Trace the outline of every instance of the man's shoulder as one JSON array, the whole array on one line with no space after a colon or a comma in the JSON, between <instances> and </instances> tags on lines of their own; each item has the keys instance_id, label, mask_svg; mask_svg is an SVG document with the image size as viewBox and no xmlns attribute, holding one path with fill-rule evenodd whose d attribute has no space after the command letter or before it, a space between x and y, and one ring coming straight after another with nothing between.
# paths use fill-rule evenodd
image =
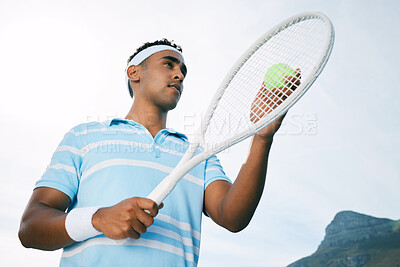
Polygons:
<instances>
[{"instance_id":1,"label":"man's shoulder","mask_svg":"<svg viewBox=\"0 0 400 267\"><path fill-rule=\"evenodd\" d=\"M105 129L109 127L109 125L110 121L104 121L98 122L100 121L88 121L90 122L81 123L71 128L69 132L68 133L75 135L87 134L89 132L95 130Z\"/></svg>"}]
</instances>

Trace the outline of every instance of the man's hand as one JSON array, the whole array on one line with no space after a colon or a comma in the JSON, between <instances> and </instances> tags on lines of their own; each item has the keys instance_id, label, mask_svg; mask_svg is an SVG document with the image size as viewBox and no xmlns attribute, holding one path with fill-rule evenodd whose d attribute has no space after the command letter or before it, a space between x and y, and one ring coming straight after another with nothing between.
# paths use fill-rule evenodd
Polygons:
<instances>
[{"instance_id":1,"label":"man's hand","mask_svg":"<svg viewBox=\"0 0 400 267\"><path fill-rule=\"evenodd\" d=\"M153 217L157 216L159 209L163 208L163 203L159 206L153 201L146 198L134 197L132 198L126 199L113 206L99 209L92 217L92 223L96 230L103 232L104 235L112 239L120 239L131 238L136 239L140 238L140 235L145 233L148 227L153 224L154 220ZM151 211L149 215L145 210Z\"/></svg>"},{"instance_id":2,"label":"man's hand","mask_svg":"<svg viewBox=\"0 0 400 267\"><path fill-rule=\"evenodd\" d=\"M266 88L265 83L260 89L258 93L251 106L251 110L250 119L253 123L257 123L260 119L266 115L271 112L292 94L300 84L301 74L300 69L296 69L296 76L287 76L284 78L286 83L292 85L287 87L274 88L270 90ZM285 114L279 118L262 130L256 134L264 140L271 140L273 136L278 130L281 125L284 118L286 114Z\"/></svg>"}]
</instances>

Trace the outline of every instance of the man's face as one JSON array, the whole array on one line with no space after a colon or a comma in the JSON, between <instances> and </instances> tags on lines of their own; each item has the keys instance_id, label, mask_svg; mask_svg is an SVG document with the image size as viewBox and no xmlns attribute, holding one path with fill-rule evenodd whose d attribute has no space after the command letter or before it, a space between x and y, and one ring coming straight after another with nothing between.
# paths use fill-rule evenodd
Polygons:
<instances>
[{"instance_id":1,"label":"man's face","mask_svg":"<svg viewBox=\"0 0 400 267\"><path fill-rule=\"evenodd\" d=\"M143 100L147 101L149 105L154 105L164 112L171 110L176 107L177 104L183 91L183 83L186 73L186 66L184 65L182 57L176 51L165 50L154 54L147 59L141 67L140 80L139 88L135 92L135 98L139 97L143 97Z\"/></svg>"}]
</instances>

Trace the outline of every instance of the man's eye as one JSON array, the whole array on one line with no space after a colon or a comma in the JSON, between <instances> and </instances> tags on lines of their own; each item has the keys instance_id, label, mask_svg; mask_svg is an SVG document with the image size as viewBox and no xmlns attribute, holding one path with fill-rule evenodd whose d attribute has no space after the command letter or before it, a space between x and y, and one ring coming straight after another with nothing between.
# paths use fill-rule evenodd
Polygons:
<instances>
[{"instance_id":1,"label":"man's eye","mask_svg":"<svg viewBox=\"0 0 400 267\"><path fill-rule=\"evenodd\" d=\"M171 68L173 67L173 64L171 62L167 62L164 64Z\"/></svg>"}]
</instances>

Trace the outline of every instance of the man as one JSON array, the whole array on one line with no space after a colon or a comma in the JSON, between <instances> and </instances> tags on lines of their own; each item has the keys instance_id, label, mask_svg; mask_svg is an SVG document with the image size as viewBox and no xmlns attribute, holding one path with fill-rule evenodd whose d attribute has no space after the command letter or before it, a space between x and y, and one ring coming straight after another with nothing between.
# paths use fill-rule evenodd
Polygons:
<instances>
[{"instance_id":1,"label":"man","mask_svg":"<svg viewBox=\"0 0 400 267\"><path fill-rule=\"evenodd\" d=\"M187 71L180 47L164 39L160 41L144 44L129 60L126 72L128 89L134 98L132 106L125 119L115 119L106 122L81 124L68 132L54 154L50 166L38 182L21 220L19 236L23 246L47 250L64 249L60 266L195 266L198 262L202 211L214 221L231 232L239 232L248 225L259 202L264 187L268 157L274 135L282 121L282 117L253 137L248 157L233 185L225 175L216 157L212 157L191 170L160 206L146 197L152 190L178 162L188 145L186 136L166 128L167 113L177 105L183 90L183 82ZM130 238L123 245L115 240Z\"/></svg>"}]
</instances>

